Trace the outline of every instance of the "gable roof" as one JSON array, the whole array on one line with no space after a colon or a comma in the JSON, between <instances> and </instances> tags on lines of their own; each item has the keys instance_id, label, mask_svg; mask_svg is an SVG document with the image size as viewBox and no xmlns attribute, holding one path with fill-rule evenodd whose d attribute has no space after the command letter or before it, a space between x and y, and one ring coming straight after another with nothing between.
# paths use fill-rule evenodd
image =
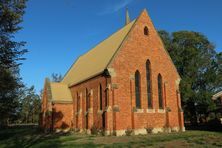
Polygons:
<instances>
[{"instance_id":1,"label":"gable roof","mask_svg":"<svg viewBox=\"0 0 222 148\"><path fill-rule=\"evenodd\" d=\"M222 97L222 91L221 91L217 93L212 96L212 99L215 100L220 97Z\"/></svg>"},{"instance_id":2,"label":"gable roof","mask_svg":"<svg viewBox=\"0 0 222 148\"><path fill-rule=\"evenodd\" d=\"M52 82L50 82L51 96L52 101L55 102L72 102L72 98L71 93L68 87L68 85L60 83Z\"/></svg>"},{"instance_id":3,"label":"gable roof","mask_svg":"<svg viewBox=\"0 0 222 148\"><path fill-rule=\"evenodd\" d=\"M151 21L152 25L154 28L156 30L150 18L146 9L144 9L141 13L138 18L134 20L112 35L103 41L86 53L78 58L73 64L65 75L61 83L66 84L69 86L75 85L86 80L96 76L103 73L106 68L108 68L108 67L113 60L118 51L123 43L123 42L127 37L129 33L133 27L142 15L145 14L148 16L149 21ZM173 62L160 37L156 31L158 37L167 55L173 66L174 67L179 79L181 79L176 67Z\"/></svg>"},{"instance_id":4,"label":"gable roof","mask_svg":"<svg viewBox=\"0 0 222 148\"><path fill-rule=\"evenodd\" d=\"M62 83L64 83L68 85L72 85L76 84L101 73L106 69L113 56L119 48L124 40L127 36L130 31L136 20L135 20L130 23L103 41L85 54L79 57L75 63L74 63L66 74L61 82Z\"/></svg>"}]
</instances>

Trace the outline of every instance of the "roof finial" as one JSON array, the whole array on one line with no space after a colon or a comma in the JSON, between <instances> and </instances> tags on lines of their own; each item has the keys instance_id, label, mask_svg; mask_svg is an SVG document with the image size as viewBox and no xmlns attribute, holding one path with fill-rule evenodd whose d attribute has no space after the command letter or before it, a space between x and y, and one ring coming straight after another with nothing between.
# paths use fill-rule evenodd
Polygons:
<instances>
[{"instance_id":1,"label":"roof finial","mask_svg":"<svg viewBox=\"0 0 222 148\"><path fill-rule=\"evenodd\" d=\"M126 20L125 25L126 25L130 23L130 18L128 10L128 6L126 9L126 18L125 22Z\"/></svg>"}]
</instances>

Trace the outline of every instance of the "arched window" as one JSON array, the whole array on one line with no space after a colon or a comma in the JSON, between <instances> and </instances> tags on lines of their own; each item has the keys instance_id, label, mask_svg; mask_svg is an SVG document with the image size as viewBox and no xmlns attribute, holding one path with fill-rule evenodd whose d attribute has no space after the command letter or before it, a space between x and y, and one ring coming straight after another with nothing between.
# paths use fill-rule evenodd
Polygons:
<instances>
[{"instance_id":1,"label":"arched window","mask_svg":"<svg viewBox=\"0 0 222 148\"><path fill-rule=\"evenodd\" d=\"M100 103L100 110L102 110L102 103L103 105L102 100L102 85L100 83L99 91Z\"/></svg>"},{"instance_id":2,"label":"arched window","mask_svg":"<svg viewBox=\"0 0 222 148\"><path fill-rule=\"evenodd\" d=\"M77 97L76 95L77 99L77 105L76 103L77 107L77 113L80 109L80 99L77 91Z\"/></svg>"},{"instance_id":3,"label":"arched window","mask_svg":"<svg viewBox=\"0 0 222 148\"><path fill-rule=\"evenodd\" d=\"M79 104L80 106L79 100L79 96L77 91L76 98L76 113L80 112L79 111ZM78 117L76 115L76 128L78 128Z\"/></svg>"},{"instance_id":4,"label":"arched window","mask_svg":"<svg viewBox=\"0 0 222 148\"><path fill-rule=\"evenodd\" d=\"M146 73L147 87L147 94L148 104L148 108L152 108L152 90L150 89L152 89L151 74L151 65L149 60L147 60L146 63Z\"/></svg>"},{"instance_id":5,"label":"arched window","mask_svg":"<svg viewBox=\"0 0 222 148\"><path fill-rule=\"evenodd\" d=\"M106 88L105 95L105 104L106 108L108 105L109 94L109 90L110 89Z\"/></svg>"},{"instance_id":6,"label":"arched window","mask_svg":"<svg viewBox=\"0 0 222 148\"><path fill-rule=\"evenodd\" d=\"M86 99L86 112L89 108L89 100L88 89L86 87L86 95L85 93Z\"/></svg>"},{"instance_id":7,"label":"arched window","mask_svg":"<svg viewBox=\"0 0 222 148\"><path fill-rule=\"evenodd\" d=\"M144 29L144 35L148 35L147 36L149 35L149 30L147 26L145 26Z\"/></svg>"},{"instance_id":8,"label":"arched window","mask_svg":"<svg viewBox=\"0 0 222 148\"><path fill-rule=\"evenodd\" d=\"M159 104L159 108L162 109L163 109L163 98L162 85L162 77L159 73L158 78L158 92Z\"/></svg>"},{"instance_id":9,"label":"arched window","mask_svg":"<svg viewBox=\"0 0 222 148\"><path fill-rule=\"evenodd\" d=\"M141 99L140 101L141 96L140 91L140 72L137 70L135 73L135 90L136 104L136 108L141 108Z\"/></svg>"},{"instance_id":10,"label":"arched window","mask_svg":"<svg viewBox=\"0 0 222 148\"><path fill-rule=\"evenodd\" d=\"M88 89L86 88L85 96L86 102L85 101L86 107L86 113L88 111L89 107L89 98ZM86 114L85 119L85 128L88 129L88 114Z\"/></svg>"}]
</instances>

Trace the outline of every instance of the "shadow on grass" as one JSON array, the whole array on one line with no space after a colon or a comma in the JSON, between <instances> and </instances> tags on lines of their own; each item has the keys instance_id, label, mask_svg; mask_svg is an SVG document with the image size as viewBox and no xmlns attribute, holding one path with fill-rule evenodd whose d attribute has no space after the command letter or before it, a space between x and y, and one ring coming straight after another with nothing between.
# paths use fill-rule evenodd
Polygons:
<instances>
[{"instance_id":1,"label":"shadow on grass","mask_svg":"<svg viewBox=\"0 0 222 148\"><path fill-rule=\"evenodd\" d=\"M221 139L222 133L217 132L197 131L191 131L175 133L165 133L145 135L116 137L112 136L103 137L99 136L92 136L80 134L67 133L49 134L45 134L41 132L38 128L33 126L34 127L21 127L11 128L0 130L0 147L10 147L8 148L15 147L21 148L32 147L36 148L47 147L53 148L64 147L123 147L146 147L148 146L161 147L166 145L173 146L180 143L184 147L191 146L196 147L194 146L200 147L207 146L211 147L215 146L222 147L222 141Z\"/></svg>"},{"instance_id":2,"label":"shadow on grass","mask_svg":"<svg viewBox=\"0 0 222 148\"><path fill-rule=\"evenodd\" d=\"M6 129L2 129L0 132L0 147L17 147L21 148L26 147L52 147L54 148L61 147L62 144L67 141L74 141L82 138L80 137L70 136L69 137L70 133L46 134L43 133L35 126L36 127L32 126L27 127L21 126L23 127L11 127ZM65 137L63 136L67 137L61 140L61 137Z\"/></svg>"},{"instance_id":3,"label":"shadow on grass","mask_svg":"<svg viewBox=\"0 0 222 148\"><path fill-rule=\"evenodd\" d=\"M185 124L186 130L192 130L205 131L209 131L218 132L222 133L222 125L220 121L215 119L216 120L211 120L210 122L206 123L199 124L195 126L194 126L190 124Z\"/></svg>"}]
</instances>

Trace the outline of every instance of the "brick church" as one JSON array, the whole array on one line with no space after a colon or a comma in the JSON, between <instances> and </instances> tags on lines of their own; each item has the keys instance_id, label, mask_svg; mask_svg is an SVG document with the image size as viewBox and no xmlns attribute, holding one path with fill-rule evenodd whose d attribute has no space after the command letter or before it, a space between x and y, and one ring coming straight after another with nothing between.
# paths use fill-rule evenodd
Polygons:
<instances>
[{"instance_id":1,"label":"brick church","mask_svg":"<svg viewBox=\"0 0 222 148\"><path fill-rule=\"evenodd\" d=\"M44 129L59 130L64 130L73 129L77 131L90 133L92 128L103 129L107 135L111 134L120 135L124 135L127 130L132 130L134 134L146 134L149 128L154 133L166 131L185 131L184 127L183 112L181 108L181 101L179 88L179 84L181 79L177 70L163 44L146 10L142 10L140 16L131 22L127 11L126 16L126 25L100 43L83 55L80 56L70 68L60 83L52 82L48 79L45 80L44 89L42 97L42 108L40 124Z\"/></svg>"}]
</instances>

